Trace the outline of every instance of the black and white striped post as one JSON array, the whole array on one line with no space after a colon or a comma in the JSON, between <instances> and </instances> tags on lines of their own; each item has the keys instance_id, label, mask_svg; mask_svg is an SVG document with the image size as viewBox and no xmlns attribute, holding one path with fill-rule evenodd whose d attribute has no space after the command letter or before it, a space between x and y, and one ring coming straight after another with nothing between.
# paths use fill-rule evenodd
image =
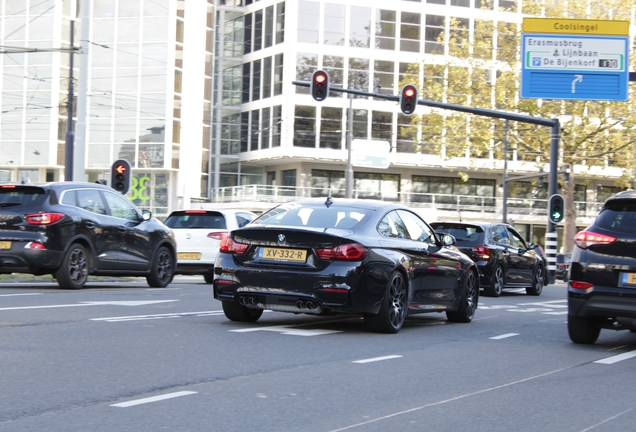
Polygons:
<instances>
[{"instance_id":1,"label":"black and white striped post","mask_svg":"<svg viewBox=\"0 0 636 432\"><path fill-rule=\"evenodd\" d=\"M553 220L550 210L548 208L547 223L547 228L545 242L545 252L547 263L548 284L554 284L556 279L556 258L558 247L558 241L556 229L557 225ZM550 155L550 165L548 191L550 197L557 195L558 158L558 154L560 134L560 123L558 119L554 119L551 132Z\"/></svg>"}]
</instances>

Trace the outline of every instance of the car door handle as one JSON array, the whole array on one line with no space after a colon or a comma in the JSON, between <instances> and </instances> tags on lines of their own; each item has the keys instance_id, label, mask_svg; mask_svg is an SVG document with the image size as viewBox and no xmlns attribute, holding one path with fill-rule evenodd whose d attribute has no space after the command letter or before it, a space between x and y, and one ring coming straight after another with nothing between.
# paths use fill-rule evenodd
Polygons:
<instances>
[{"instance_id":1,"label":"car door handle","mask_svg":"<svg viewBox=\"0 0 636 432\"><path fill-rule=\"evenodd\" d=\"M128 232L127 231L127 229L123 227L118 227L118 231L122 233Z\"/></svg>"},{"instance_id":2,"label":"car door handle","mask_svg":"<svg viewBox=\"0 0 636 432\"><path fill-rule=\"evenodd\" d=\"M90 229L96 228L95 227L95 223L91 222L85 222L85 226Z\"/></svg>"}]
</instances>

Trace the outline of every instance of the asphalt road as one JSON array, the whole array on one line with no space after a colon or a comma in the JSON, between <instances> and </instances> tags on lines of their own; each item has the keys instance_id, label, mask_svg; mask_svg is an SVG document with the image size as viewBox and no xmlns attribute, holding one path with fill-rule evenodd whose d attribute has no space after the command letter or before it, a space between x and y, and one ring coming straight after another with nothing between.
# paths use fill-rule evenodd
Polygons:
<instances>
[{"instance_id":1,"label":"asphalt road","mask_svg":"<svg viewBox=\"0 0 636 432\"><path fill-rule=\"evenodd\" d=\"M603 330L597 344L589 346L571 344L566 331L567 310L564 283L546 287L542 296L532 297L520 292L506 292L499 298L481 297L475 320L469 324L447 323L444 313L410 317L396 336L368 333L360 317L317 317L268 312L254 325L229 322L201 277L180 277L166 289L149 289L143 281L92 282L84 291L63 291L51 282L0 283L0 431L315 431L324 432L347 431L632 431L636 422L636 404L632 382L636 365L636 334Z\"/></svg>"}]
</instances>

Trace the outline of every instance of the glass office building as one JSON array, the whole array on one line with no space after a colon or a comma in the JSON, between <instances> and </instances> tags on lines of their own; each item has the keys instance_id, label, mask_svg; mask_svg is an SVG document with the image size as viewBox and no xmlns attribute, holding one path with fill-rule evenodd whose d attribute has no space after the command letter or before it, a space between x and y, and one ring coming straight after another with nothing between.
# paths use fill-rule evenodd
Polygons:
<instances>
[{"instance_id":1,"label":"glass office building","mask_svg":"<svg viewBox=\"0 0 636 432\"><path fill-rule=\"evenodd\" d=\"M438 194L436 205L453 207L453 196L464 196L475 209L490 208L495 217L494 200L501 195L501 165L492 152L476 162L468 153L465 159L451 161L427 143L422 131L408 128L410 117L402 115L396 103L380 98L353 96L333 91L323 103L314 101L306 87L295 85L292 81L308 81L317 68L328 72L333 86L395 96L410 64L438 64L446 47L437 39L442 32L470 37L476 20L500 20L521 24L523 0L293 0L0 0L0 67L0 181L64 181L69 81L73 75L75 97L86 97L86 113L73 113L76 122L85 124L85 136L78 137L84 151L85 180L107 179L112 162L122 157L132 162L134 182L129 198L161 217L174 209L216 202L234 188L257 185L291 196L344 195L349 124L353 140L389 142L388 167L355 165L353 175L355 196L398 201L411 205L430 204L431 194ZM74 46L80 46L82 5L89 6L87 53L75 53L73 73L69 69L71 21L75 21ZM547 189L526 181L510 187L519 197L546 200ZM576 199L584 202L596 196L596 183L577 186ZM88 55L88 70L80 69L80 55ZM86 89L77 87L79 74L85 74ZM516 154L511 155L510 168L515 170ZM608 171L606 186L611 184L613 172ZM544 208L539 220L545 224ZM468 172L468 181L458 172Z\"/></svg>"}]
</instances>

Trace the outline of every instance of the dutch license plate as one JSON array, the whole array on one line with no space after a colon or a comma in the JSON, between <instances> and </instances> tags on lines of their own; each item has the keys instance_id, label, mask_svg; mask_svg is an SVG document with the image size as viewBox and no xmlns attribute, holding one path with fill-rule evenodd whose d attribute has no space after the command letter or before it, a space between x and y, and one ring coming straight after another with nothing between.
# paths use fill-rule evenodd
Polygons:
<instances>
[{"instance_id":1,"label":"dutch license plate","mask_svg":"<svg viewBox=\"0 0 636 432\"><path fill-rule=\"evenodd\" d=\"M0 249L11 249L11 246L12 242L10 241L0 241Z\"/></svg>"},{"instance_id":2,"label":"dutch license plate","mask_svg":"<svg viewBox=\"0 0 636 432\"><path fill-rule=\"evenodd\" d=\"M277 248L269 248L265 247L260 249L259 258L266 259L282 261L305 262L306 258L306 250L291 249Z\"/></svg>"},{"instance_id":3,"label":"dutch license plate","mask_svg":"<svg viewBox=\"0 0 636 432\"><path fill-rule=\"evenodd\" d=\"M201 253L197 252L181 252L177 253L177 259L183 259L200 260L201 258Z\"/></svg>"},{"instance_id":4,"label":"dutch license plate","mask_svg":"<svg viewBox=\"0 0 636 432\"><path fill-rule=\"evenodd\" d=\"M632 285L636 285L636 273L623 273L622 276L622 280L623 284Z\"/></svg>"}]
</instances>

